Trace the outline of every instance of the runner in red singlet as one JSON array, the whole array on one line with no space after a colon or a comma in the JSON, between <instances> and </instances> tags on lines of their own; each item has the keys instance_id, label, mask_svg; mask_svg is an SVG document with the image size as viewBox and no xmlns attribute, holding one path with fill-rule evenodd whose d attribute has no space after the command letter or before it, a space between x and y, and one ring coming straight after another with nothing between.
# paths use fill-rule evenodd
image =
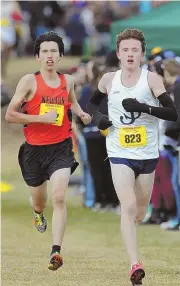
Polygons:
<instances>
[{"instance_id":1,"label":"runner in red singlet","mask_svg":"<svg viewBox=\"0 0 180 286\"><path fill-rule=\"evenodd\" d=\"M23 124L23 129L26 141L21 145L18 158L24 180L30 188L31 196L31 203L34 210L34 217L35 225L39 232L44 232L48 226L43 212L47 202L47 180L50 180L52 189L52 203L53 207L52 226L52 234L53 240L49 266L49 270L56 270L63 265L63 261L60 252L66 224L66 213L65 192L69 182L70 174L74 172L78 165L76 161L72 150L71 127L72 115L71 111L81 118L84 124L88 124L91 120L90 116L82 110L77 102L74 90L74 84L72 76L68 75L64 75L57 72L58 64L64 54L64 45L61 37L52 31L39 36L35 41L34 54L40 63L40 71L33 74L28 74L21 78L17 86L16 91L9 105L6 115L6 120L12 123ZM16 111L21 105L21 112Z\"/></svg>"}]
</instances>

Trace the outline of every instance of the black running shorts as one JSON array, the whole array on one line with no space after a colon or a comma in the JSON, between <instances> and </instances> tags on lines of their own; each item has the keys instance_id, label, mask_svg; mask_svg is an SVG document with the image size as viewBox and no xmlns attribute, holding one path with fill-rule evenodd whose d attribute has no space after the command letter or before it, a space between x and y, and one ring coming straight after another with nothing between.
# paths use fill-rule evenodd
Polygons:
<instances>
[{"instance_id":1,"label":"black running shorts","mask_svg":"<svg viewBox=\"0 0 180 286\"><path fill-rule=\"evenodd\" d=\"M36 187L41 185L45 181L50 179L51 175L56 171L60 169L67 168L71 168L71 174L73 173L79 164L75 159L74 154L72 150L73 148L72 140L73 139L69 138L59 143L53 144L48 145L38 146L31 145L26 142L21 145L18 156L19 163L23 177L28 186Z\"/></svg>"}]
</instances>

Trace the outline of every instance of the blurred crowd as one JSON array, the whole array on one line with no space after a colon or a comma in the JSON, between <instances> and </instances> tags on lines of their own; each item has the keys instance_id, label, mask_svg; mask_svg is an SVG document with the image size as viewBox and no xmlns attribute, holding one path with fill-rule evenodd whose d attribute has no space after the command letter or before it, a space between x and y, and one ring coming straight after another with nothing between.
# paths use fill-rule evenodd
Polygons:
<instances>
[{"instance_id":1,"label":"blurred crowd","mask_svg":"<svg viewBox=\"0 0 180 286\"><path fill-rule=\"evenodd\" d=\"M145 218L144 223L159 223L163 229L174 230L179 229L180 221L180 149L180 58L176 56L173 51L163 51L161 47L157 47L152 50L152 54L149 58L148 64L146 66L149 70L157 72L164 80L166 88L173 100L178 111L179 116L177 122L172 122L160 121L159 130L159 136L160 142L159 146L160 156L158 165L156 169L155 179L151 201Z\"/></svg>"},{"instance_id":2,"label":"blurred crowd","mask_svg":"<svg viewBox=\"0 0 180 286\"><path fill-rule=\"evenodd\" d=\"M97 87L97 83L104 73L117 70L121 68L115 52L110 50L110 25L114 20L123 19L142 12L143 8L140 1L122 1L117 1L20 1L2 1L1 22L1 57L2 61L1 98L1 106L7 105L10 99L2 78L6 77L6 68L10 55L23 56L32 55L33 47L33 42L38 35L49 30L53 30L57 32L63 37L65 46L65 55L80 56L79 66L72 67L66 72L74 76L78 100L83 110L86 111L86 105L93 92ZM89 208L95 212L113 211L120 214L120 205L113 186L109 162L106 151L106 137L92 123L84 127L78 119L74 118L73 128L75 145L81 164L82 174L80 182L80 188L83 195L83 206ZM180 117L177 122L170 122L161 121L159 126L160 146L159 144L160 156L157 168L151 201L144 219L143 224L160 224L161 228L170 230L179 229L180 221L180 164L178 154L180 143ZM165 51L160 47L155 47L144 61L142 68L157 72L163 79L166 87L174 101L180 115L180 58L172 51ZM102 113L107 114L107 100L106 97L99 108ZM146 1L153 6L163 5L163 1Z\"/></svg>"},{"instance_id":3,"label":"blurred crowd","mask_svg":"<svg viewBox=\"0 0 180 286\"><path fill-rule=\"evenodd\" d=\"M2 67L2 75L6 75L6 64L12 51L17 56L21 56L32 55L33 45L35 39L42 33L51 30L55 31L63 37L66 55L75 55L79 56L84 55L102 55L107 54L110 50L111 43L110 28L112 22L116 20L121 20L147 11L147 4L149 8L156 7L168 1L149 1L145 4L144 1L130 1L126 0L108 1L27 1L17 1L1 1L1 39Z\"/></svg>"},{"instance_id":4,"label":"blurred crowd","mask_svg":"<svg viewBox=\"0 0 180 286\"><path fill-rule=\"evenodd\" d=\"M42 33L51 30L55 31L62 36L65 46L65 54L73 56L91 56L106 55L110 50L111 43L110 28L112 22L130 17L139 13L144 13L149 11L152 7L156 7L162 4L168 0L160 1L131 1L127 0L107 1L26 1L14 1L1 1L1 88L2 92L1 99L1 107L7 105L10 100L6 86L4 84L4 79L7 75L7 65L11 56L19 57L24 56L32 56L34 39Z\"/></svg>"}]
</instances>

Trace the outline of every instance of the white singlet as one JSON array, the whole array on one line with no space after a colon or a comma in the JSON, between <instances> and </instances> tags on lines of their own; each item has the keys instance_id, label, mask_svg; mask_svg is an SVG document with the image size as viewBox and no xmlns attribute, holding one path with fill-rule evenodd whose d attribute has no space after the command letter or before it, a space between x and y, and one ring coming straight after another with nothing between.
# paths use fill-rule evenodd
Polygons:
<instances>
[{"instance_id":1,"label":"white singlet","mask_svg":"<svg viewBox=\"0 0 180 286\"><path fill-rule=\"evenodd\" d=\"M108 95L108 108L109 120L113 122L113 126L109 128L109 132L106 138L106 142L108 157L124 158L129 159L143 160L150 159L154 159L159 157L158 142L158 125L159 119L155 117L145 113L131 112L126 112L122 105L123 99L128 98L135 98L141 103L145 103L152 106L159 106L159 101L152 94L148 84L148 71L143 68L140 77L136 85L130 88L125 87L122 85L121 78L122 70L118 70L115 75L112 81L112 87Z\"/></svg>"}]
</instances>

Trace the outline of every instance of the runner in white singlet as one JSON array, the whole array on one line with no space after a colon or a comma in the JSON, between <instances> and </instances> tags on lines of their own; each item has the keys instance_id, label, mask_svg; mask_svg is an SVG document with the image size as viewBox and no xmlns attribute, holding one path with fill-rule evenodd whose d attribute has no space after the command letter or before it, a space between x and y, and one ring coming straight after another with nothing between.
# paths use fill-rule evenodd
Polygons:
<instances>
[{"instance_id":1,"label":"runner in white singlet","mask_svg":"<svg viewBox=\"0 0 180 286\"><path fill-rule=\"evenodd\" d=\"M131 265L130 278L132 285L141 285L145 274L143 266L139 261L137 249L136 232L136 222L142 221L146 213L146 210L150 200L154 181L154 173L158 160L159 155L158 148L158 120L161 119L173 121L177 121L177 112L169 95L166 91L161 77L155 73L149 72L140 67L144 57L146 43L143 33L136 29L127 29L117 36L117 56L121 63L122 70L105 74L100 81L97 89L91 98L87 106L89 113L93 115L93 121L99 129L104 130L108 128L108 134L106 139L108 156L111 164L111 169L113 181L121 206L121 231ZM98 110L99 104L103 100L104 96L108 96L108 117L101 114Z\"/></svg>"},{"instance_id":2,"label":"runner in white singlet","mask_svg":"<svg viewBox=\"0 0 180 286\"><path fill-rule=\"evenodd\" d=\"M113 126L109 128L109 133L107 137L107 149L109 157L114 157L140 160L159 158L158 143L158 118L152 116L148 114L137 112L128 112L123 108L122 103L123 99L128 98L135 98L139 101L149 104L153 106L159 106L159 101L153 96L148 83L148 71L143 69L142 68L140 76L136 84L132 87L126 87L123 85L121 80L122 76L122 70L117 71L112 81L112 86L110 91L108 95L108 108L109 118L112 122Z\"/></svg>"}]
</instances>

